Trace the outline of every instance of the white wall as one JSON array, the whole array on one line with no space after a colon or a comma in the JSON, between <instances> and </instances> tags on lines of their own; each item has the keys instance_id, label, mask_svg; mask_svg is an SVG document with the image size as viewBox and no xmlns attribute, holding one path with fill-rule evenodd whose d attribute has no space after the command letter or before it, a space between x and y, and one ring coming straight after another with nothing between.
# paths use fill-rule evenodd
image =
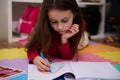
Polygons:
<instances>
[{"instance_id":1,"label":"white wall","mask_svg":"<svg viewBox=\"0 0 120 80\"><path fill-rule=\"evenodd\" d=\"M8 10L6 4L7 6L7 0L0 0L0 40L4 40L8 38L8 15L7 17Z\"/></svg>"}]
</instances>

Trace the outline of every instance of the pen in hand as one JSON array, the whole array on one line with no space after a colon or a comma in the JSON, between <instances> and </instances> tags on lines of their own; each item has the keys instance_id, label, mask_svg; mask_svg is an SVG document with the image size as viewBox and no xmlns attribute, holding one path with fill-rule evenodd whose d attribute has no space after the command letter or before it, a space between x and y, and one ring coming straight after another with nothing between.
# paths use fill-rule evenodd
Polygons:
<instances>
[{"instance_id":1,"label":"pen in hand","mask_svg":"<svg viewBox=\"0 0 120 80\"><path fill-rule=\"evenodd\" d=\"M45 61L46 59L43 53L41 52L40 51L40 55ZM49 69L49 72L51 72L51 69Z\"/></svg>"},{"instance_id":2,"label":"pen in hand","mask_svg":"<svg viewBox=\"0 0 120 80\"><path fill-rule=\"evenodd\" d=\"M46 59L42 52L40 52L40 56L45 60Z\"/></svg>"}]
</instances>

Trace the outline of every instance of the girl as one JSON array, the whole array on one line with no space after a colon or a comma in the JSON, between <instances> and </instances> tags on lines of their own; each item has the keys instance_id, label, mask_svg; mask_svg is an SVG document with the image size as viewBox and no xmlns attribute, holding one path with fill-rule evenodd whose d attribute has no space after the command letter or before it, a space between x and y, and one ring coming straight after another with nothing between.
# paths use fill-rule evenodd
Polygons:
<instances>
[{"instance_id":1,"label":"girl","mask_svg":"<svg viewBox=\"0 0 120 80\"><path fill-rule=\"evenodd\" d=\"M34 30L33 34L30 38L30 40L26 46L28 54L28 58L30 63L34 63L38 68L39 70L44 71L48 71L49 69L50 64L48 60L46 59L48 58L44 59L38 54L42 51L45 55L46 56L53 56L64 59L72 59L77 51L78 47L78 43L81 45L79 42L81 39L81 37L85 29L85 24L79 7L76 2L76 0L43 0L42 8L41 11L40 16L38 20L38 22ZM43 51L44 49L44 53Z\"/></svg>"}]
</instances>

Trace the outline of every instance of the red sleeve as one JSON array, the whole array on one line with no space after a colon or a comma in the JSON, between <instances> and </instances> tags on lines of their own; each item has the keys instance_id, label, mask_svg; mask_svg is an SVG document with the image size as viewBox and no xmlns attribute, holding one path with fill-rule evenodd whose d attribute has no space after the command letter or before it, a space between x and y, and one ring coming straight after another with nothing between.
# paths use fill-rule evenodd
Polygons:
<instances>
[{"instance_id":1,"label":"red sleeve","mask_svg":"<svg viewBox=\"0 0 120 80\"><path fill-rule=\"evenodd\" d=\"M33 51L29 51L31 52L28 52L28 57L29 63L31 63L33 59L37 56L39 56L39 54Z\"/></svg>"},{"instance_id":2,"label":"red sleeve","mask_svg":"<svg viewBox=\"0 0 120 80\"><path fill-rule=\"evenodd\" d=\"M62 45L58 46L58 48L60 52L61 57L64 59L72 59L74 57L75 53L72 52L70 48L70 44L68 42Z\"/></svg>"}]
</instances>

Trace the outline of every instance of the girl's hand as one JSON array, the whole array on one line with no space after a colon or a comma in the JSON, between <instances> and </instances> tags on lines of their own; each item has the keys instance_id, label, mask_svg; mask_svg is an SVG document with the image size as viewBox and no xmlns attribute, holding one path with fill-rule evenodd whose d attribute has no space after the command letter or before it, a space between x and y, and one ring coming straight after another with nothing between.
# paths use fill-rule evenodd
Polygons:
<instances>
[{"instance_id":1,"label":"girl's hand","mask_svg":"<svg viewBox=\"0 0 120 80\"><path fill-rule=\"evenodd\" d=\"M45 60L41 57L40 56L36 56L33 60L33 62L37 67L39 70L44 72L49 71L50 67L50 64L48 60L46 58Z\"/></svg>"},{"instance_id":2,"label":"girl's hand","mask_svg":"<svg viewBox=\"0 0 120 80\"><path fill-rule=\"evenodd\" d=\"M61 36L61 38L62 44L66 43L68 39L69 38L73 36L74 35L79 32L79 25L77 24L73 24L67 32Z\"/></svg>"}]
</instances>

